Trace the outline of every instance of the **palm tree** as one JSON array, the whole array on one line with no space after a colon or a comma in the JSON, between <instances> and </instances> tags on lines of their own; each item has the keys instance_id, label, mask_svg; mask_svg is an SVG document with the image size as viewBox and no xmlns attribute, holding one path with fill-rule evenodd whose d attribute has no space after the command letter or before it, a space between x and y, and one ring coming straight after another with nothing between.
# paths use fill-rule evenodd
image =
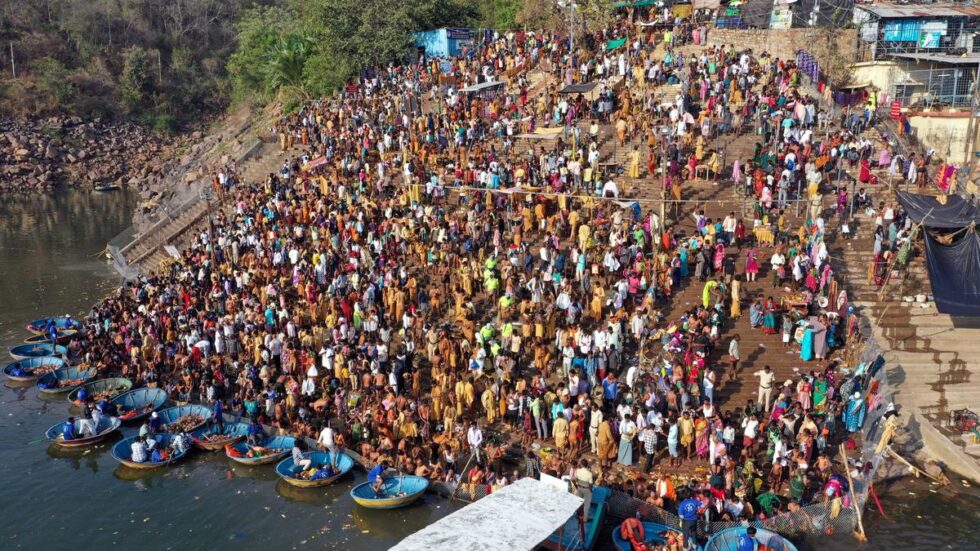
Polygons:
<instances>
[{"instance_id":1,"label":"palm tree","mask_svg":"<svg viewBox=\"0 0 980 551\"><path fill-rule=\"evenodd\" d=\"M305 99L310 99L305 87L303 77L305 63L311 54L313 49L312 41L307 37L296 34L282 36L270 52L266 68L266 76L267 84L270 90L291 91L297 92Z\"/></svg>"}]
</instances>

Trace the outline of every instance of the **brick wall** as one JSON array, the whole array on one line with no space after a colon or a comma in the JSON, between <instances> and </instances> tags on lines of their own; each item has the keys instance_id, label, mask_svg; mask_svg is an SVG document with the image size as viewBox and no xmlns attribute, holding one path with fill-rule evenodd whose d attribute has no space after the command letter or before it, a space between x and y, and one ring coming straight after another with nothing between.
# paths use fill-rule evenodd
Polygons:
<instances>
[{"instance_id":1,"label":"brick wall","mask_svg":"<svg viewBox=\"0 0 980 551\"><path fill-rule=\"evenodd\" d=\"M810 51L820 63L829 53L826 31L801 28L779 30L757 29L736 30L732 29L709 29L707 43L712 46L733 45L739 50L750 48L756 53L766 51L782 59L795 60L797 50L802 48ZM839 29L832 32L839 52L853 58L856 33L856 29Z\"/></svg>"}]
</instances>

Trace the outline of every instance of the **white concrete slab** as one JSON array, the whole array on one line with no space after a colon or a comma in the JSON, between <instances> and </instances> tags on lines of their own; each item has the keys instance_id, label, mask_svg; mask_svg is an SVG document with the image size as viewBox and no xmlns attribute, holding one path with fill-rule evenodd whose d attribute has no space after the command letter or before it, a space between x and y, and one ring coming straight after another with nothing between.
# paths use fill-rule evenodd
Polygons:
<instances>
[{"instance_id":1,"label":"white concrete slab","mask_svg":"<svg viewBox=\"0 0 980 551\"><path fill-rule=\"evenodd\" d=\"M558 491L533 479L522 479L414 533L392 548L391 551L507 551L532 550L566 522L582 505L583 499L567 492Z\"/></svg>"}]
</instances>

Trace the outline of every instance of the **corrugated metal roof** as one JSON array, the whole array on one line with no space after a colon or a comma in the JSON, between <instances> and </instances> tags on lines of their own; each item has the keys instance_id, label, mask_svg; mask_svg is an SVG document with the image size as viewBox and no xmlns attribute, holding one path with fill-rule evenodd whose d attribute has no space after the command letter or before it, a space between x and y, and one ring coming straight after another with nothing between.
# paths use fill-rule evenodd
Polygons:
<instances>
[{"instance_id":1,"label":"corrugated metal roof","mask_svg":"<svg viewBox=\"0 0 980 551\"><path fill-rule=\"evenodd\" d=\"M873 4L871 5L855 5L856 9L870 12L881 18L923 18L980 16L980 6L966 6L955 4L915 4L907 5L885 4Z\"/></svg>"},{"instance_id":2,"label":"corrugated metal roof","mask_svg":"<svg viewBox=\"0 0 980 551\"><path fill-rule=\"evenodd\" d=\"M919 61L941 63L956 65L976 65L980 60L980 53L976 53L964 55L958 55L935 53L895 53L890 55L904 59Z\"/></svg>"}]
</instances>

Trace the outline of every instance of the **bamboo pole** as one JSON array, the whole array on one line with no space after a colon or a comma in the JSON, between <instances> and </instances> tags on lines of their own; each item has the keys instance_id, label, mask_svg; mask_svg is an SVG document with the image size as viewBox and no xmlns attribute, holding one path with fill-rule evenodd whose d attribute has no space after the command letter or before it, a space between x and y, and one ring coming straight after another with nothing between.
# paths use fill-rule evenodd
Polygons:
<instances>
[{"instance_id":1,"label":"bamboo pole","mask_svg":"<svg viewBox=\"0 0 980 551\"><path fill-rule=\"evenodd\" d=\"M868 541L863 527L862 514L854 493L854 484L850 473L850 469L844 443L840 444L840 445L840 451L849 484L849 491L856 516L857 516L857 529L854 533L855 538L862 542Z\"/></svg>"},{"instance_id":2,"label":"bamboo pole","mask_svg":"<svg viewBox=\"0 0 980 551\"><path fill-rule=\"evenodd\" d=\"M450 497L451 501L455 501L456 496L461 486L464 482L466 475L467 469L475 454L471 454L465 465L463 469L460 473L460 482L458 482Z\"/></svg>"},{"instance_id":3,"label":"bamboo pole","mask_svg":"<svg viewBox=\"0 0 980 551\"><path fill-rule=\"evenodd\" d=\"M916 477L923 475L939 484L948 484L948 481L933 476L915 466L891 448L891 446L886 446L886 449L892 457L909 467L913 472Z\"/></svg>"}]
</instances>

